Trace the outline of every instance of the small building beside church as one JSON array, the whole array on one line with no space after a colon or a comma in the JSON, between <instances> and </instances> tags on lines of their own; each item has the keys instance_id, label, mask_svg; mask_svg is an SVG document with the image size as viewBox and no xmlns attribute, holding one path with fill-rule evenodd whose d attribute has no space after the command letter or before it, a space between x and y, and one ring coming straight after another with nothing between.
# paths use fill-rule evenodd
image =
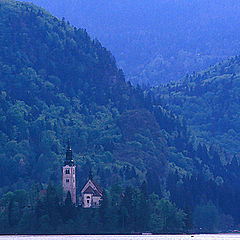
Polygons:
<instances>
[{"instance_id":1,"label":"small building beside church","mask_svg":"<svg viewBox=\"0 0 240 240\"><path fill-rule=\"evenodd\" d=\"M93 179L91 172L89 175L89 179L82 189L81 192L80 198L79 199L79 203L81 203L82 207L85 208L98 208L102 199L103 190L102 189Z\"/></svg>"},{"instance_id":2,"label":"small building beside church","mask_svg":"<svg viewBox=\"0 0 240 240\"><path fill-rule=\"evenodd\" d=\"M90 172L88 181L86 183L83 187L78 198L78 203L76 193L77 192L76 185L76 167L73 160L72 155L72 150L70 145L70 141L68 138L68 144L66 152L66 158L64 162L64 164L62 168L63 176L63 201L65 201L68 192L70 193L71 197L72 203L77 206L78 205L83 207L84 208L98 208L100 205L102 198L103 191L101 187L93 180L92 173Z\"/></svg>"}]
</instances>

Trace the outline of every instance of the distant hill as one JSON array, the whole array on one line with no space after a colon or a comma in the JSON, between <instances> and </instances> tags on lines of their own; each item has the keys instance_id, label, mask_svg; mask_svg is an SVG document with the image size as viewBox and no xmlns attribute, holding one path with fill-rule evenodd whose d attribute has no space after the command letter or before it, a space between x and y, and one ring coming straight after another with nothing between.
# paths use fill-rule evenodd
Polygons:
<instances>
[{"instance_id":1,"label":"distant hill","mask_svg":"<svg viewBox=\"0 0 240 240\"><path fill-rule=\"evenodd\" d=\"M165 117L172 125L165 128L173 132L177 128L181 129L180 125L174 126L176 119L165 114L161 109L155 111L164 118L158 123L154 114L151 98L144 97L143 91L125 82L123 72L116 67L114 57L97 41L91 39L85 30L72 27L64 20L60 20L41 9L29 4L12 1L0 1L1 22L0 27L1 36L0 41L0 114L0 150L0 168L7 170L0 172L2 180L0 186L3 192L8 189L26 188L30 182L47 183L51 180L60 184L61 176L61 168L64 158L64 149L67 137L71 137L72 147L78 168L79 184L85 181L91 167L101 185L107 186L120 182L127 184L137 185L145 179L149 178L153 179L156 192L160 193L168 171L168 150L165 138L159 125Z\"/></svg>"},{"instance_id":2,"label":"distant hill","mask_svg":"<svg viewBox=\"0 0 240 240\"><path fill-rule=\"evenodd\" d=\"M234 154L239 154L240 150L240 140L238 132L239 131L240 113L239 109L240 89L240 56L230 58L229 60L217 64L204 71L186 76L184 80L178 83L170 83L153 90L161 103L169 110L180 116L183 116L197 137L203 141L214 143Z\"/></svg>"},{"instance_id":3,"label":"distant hill","mask_svg":"<svg viewBox=\"0 0 240 240\"><path fill-rule=\"evenodd\" d=\"M50 1L40 0L30 0L34 3L47 9L52 13L60 18L64 17L69 20L75 25L79 27L86 28L91 35L98 38L106 47L112 51L117 60L118 65L122 67L128 78L134 83L156 85L174 80L176 81L182 78L185 74L194 71L200 71L228 57L238 54L240 46L238 28L240 24L240 6L236 0L190 0L167 0L163 1L155 0L138 0L134 1L128 0L117 0L113 1L99 0L67 0Z\"/></svg>"},{"instance_id":4,"label":"distant hill","mask_svg":"<svg viewBox=\"0 0 240 240\"><path fill-rule=\"evenodd\" d=\"M45 11L30 4L11 1L1 1L0 9L2 18L1 25L0 52L1 128L1 168L6 168L6 163L9 170L8 174L3 173L1 187L11 187L16 188L16 184L25 185L22 180L28 179L47 183L51 179L56 182L60 182L60 171L56 175L56 169L60 169L63 160L64 148L67 137L71 136L74 155L79 168L79 184L86 178L90 167L94 169L94 173L103 186L107 186L119 181L135 185L144 180L149 180L149 188L156 192L161 192L169 170L177 167L182 174L192 175L201 172L198 161L195 157L195 150L191 146L197 143L191 140L191 136L185 123L159 106L154 105L152 95L147 95L139 88L135 88L125 82L123 72L116 67L114 57L99 42L91 39L85 30L72 27L64 20L60 20ZM214 172L216 178L220 173Z\"/></svg>"}]
</instances>

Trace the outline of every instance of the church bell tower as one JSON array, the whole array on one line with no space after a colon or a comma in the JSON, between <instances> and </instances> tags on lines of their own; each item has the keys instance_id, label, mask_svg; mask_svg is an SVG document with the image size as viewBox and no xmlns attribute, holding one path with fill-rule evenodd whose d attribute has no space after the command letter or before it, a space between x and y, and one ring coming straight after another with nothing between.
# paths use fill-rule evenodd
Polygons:
<instances>
[{"instance_id":1,"label":"church bell tower","mask_svg":"<svg viewBox=\"0 0 240 240\"><path fill-rule=\"evenodd\" d=\"M63 169L63 201L65 201L66 197L68 192L70 192L72 203L76 205L76 171L75 173L76 167L72 158L72 150L70 146L70 139L68 139L68 144L66 152L66 158L64 162Z\"/></svg>"}]
</instances>

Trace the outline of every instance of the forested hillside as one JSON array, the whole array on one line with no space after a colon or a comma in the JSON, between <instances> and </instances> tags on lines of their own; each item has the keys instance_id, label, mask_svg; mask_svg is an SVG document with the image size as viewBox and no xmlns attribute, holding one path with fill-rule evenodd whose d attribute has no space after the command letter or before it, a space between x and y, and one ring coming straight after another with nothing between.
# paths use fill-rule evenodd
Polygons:
<instances>
[{"instance_id":1,"label":"forested hillside","mask_svg":"<svg viewBox=\"0 0 240 240\"><path fill-rule=\"evenodd\" d=\"M213 146L206 146L195 141L185 122L180 118L165 109L155 101L151 93L146 94L138 87L134 87L125 80L123 72L117 68L114 57L97 40L92 40L85 30L72 27L65 19L60 20L34 5L20 2L0 0L0 174L1 178L0 187L1 203L0 232L62 233L68 230L72 233L87 233L91 231L86 226L91 226L92 232L125 232L150 230L156 232L176 232L201 227L206 231L226 228L226 217L236 225L240 217L239 204L240 192L237 187L239 182L239 168L238 159ZM71 209L70 201L60 204L61 194L56 190L61 184L61 170L68 136L71 136L71 143L77 168L77 183L79 191L86 180L91 167L95 179L106 191L104 212L79 211L69 219L66 215ZM108 228L96 228L98 222L92 222L92 216L103 214L106 218L100 218ZM210 209L211 225L202 226L198 219L207 218L205 209ZM149 209L144 223L136 221L146 214L138 209ZM130 229L125 219L136 219ZM115 222L111 222L112 218L108 216L115 216ZM67 224L73 228L64 228ZM81 228L76 228L81 221ZM164 213L162 209L170 209Z\"/></svg>"},{"instance_id":2,"label":"forested hillside","mask_svg":"<svg viewBox=\"0 0 240 240\"><path fill-rule=\"evenodd\" d=\"M164 107L178 115L183 117L187 120L187 124L190 125L197 138L204 142L214 143L222 147L232 154L239 154L240 150L240 140L238 135L240 118L239 104L240 94L240 56L230 58L229 60L217 64L204 71L186 76L184 80L178 83L171 83L152 90L155 92L158 99Z\"/></svg>"},{"instance_id":3,"label":"forested hillside","mask_svg":"<svg viewBox=\"0 0 240 240\"><path fill-rule=\"evenodd\" d=\"M9 187L16 188L27 186L28 182L33 180L46 183L50 180L60 182L60 169L63 159L67 137L70 136L74 153L74 157L79 168L79 182L86 178L91 167L103 186L111 185L116 182L130 182L135 185L147 178L154 178L156 192L161 193L160 186L164 183L168 170L168 149L167 140L174 146L176 141L180 141L184 144L188 144L187 128L175 116L171 116L161 108L155 108L152 104L151 96L144 96L142 89L132 87L130 83L125 82L122 71L117 69L112 55L96 41L92 40L84 30L72 27L63 20L59 20L43 10L28 4L1 1L1 28L2 36L0 40L1 50L1 86L1 168L5 168L7 172L2 172L1 188Z\"/></svg>"},{"instance_id":4,"label":"forested hillside","mask_svg":"<svg viewBox=\"0 0 240 240\"><path fill-rule=\"evenodd\" d=\"M69 20L75 25L79 27L86 28L91 35L97 37L116 57L118 65L122 67L128 79L134 83L156 85L167 82L172 80L176 81L185 76L186 73L202 70L228 57L238 54L240 45L238 27L240 24L240 8L237 0L179 0L151 0L151 4L146 0L116 0L112 1L100 0L60 0L56 1L36 0L28 0L47 9L52 13L60 18L64 17Z\"/></svg>"},{"instance_id":5,"label":"forested hillside","mask_svg":"<svg viewBox=\"0 0 240 240\"><path fill-rule=\"evenodd\" d=\"M22 185L28 184L25 179L47 182L51 180L60 181L60 167L63 160L65 143L68 136L72 138L72 146L79 169L79 175L83 180L88 174L90 167L94 168L94 172L100 177L104 185L111 184L115 177L117 182L119 176L127 180L136 177L135 181L143 180L147 172L154 165L162 173L159 178L166 177L167 163L166 145L152 113L143 109L147 103L141 90L133 88L130 84L126 83L122 72L116 68L115 61L112 55L97 42L92 40L84 30L71 27L65 21L61 21L40 9L28 4L1 1L1 56L1 146L1 168L5 168L7 172L2 172L1 187L12 186L18 183ZM152 150L146 149L145 144L152 144ZM133 138L139 133L139 142L135 142ZM125 125L129 121L128 132ZM121 155L119 151L126 151ZM134 117L136 122L131 122ZM139 155L135 156L136 151Z\"/></svg>"}]
</instances>

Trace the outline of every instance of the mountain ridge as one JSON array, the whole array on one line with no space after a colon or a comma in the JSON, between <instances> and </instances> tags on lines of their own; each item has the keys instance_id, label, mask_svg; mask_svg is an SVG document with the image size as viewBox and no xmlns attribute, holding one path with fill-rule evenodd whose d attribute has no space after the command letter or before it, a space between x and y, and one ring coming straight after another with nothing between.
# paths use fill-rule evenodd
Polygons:
<instances>
[{"instance_id":1,"label":"mountain ridge","mask_svg":"<svg viewBox=\"0 0 240 240\"><path fill-rule=\"evenodd\" d=\"M118 65L123 68L127 78L135 84L155 86L156 85L174 80L180 80L187 73L203 70L209 66L238 53L239 45L239 35L237 31L239 23L239 7L235 1L222 1L214 0L210 2L205 0L201 1L158 1L152 0L150 5L148 1L113 1L115 2L74 0L69 1L48 2L40 0L33 0L35 4L42 6L61 18L65 17L71 20L76 26L86 28L91 35L97 37L116 57Z\"/></svg>"},{"instance_id":2,"label":"mountain ridge","mask_svg":"<svg viewBox=\"0 0 240 240\"><path fill-rule=\"evenodd\" d=\"M239 56L235 56L225 61L219 63L199 73L195 73L188 75L180 83L171 83L153 90L159 98L159 100L165 107L179 115L181 115L186 119L188 123L196 133L198 137L205 141L216 143L234 154L238 154L239 150L238 145L238 140L236 132L238 128L238 117L239 113L237 108L239 100L239 96L238 92L239 86L239 75L240 71L239 62Z\"/></svg>"}]
</instances>

